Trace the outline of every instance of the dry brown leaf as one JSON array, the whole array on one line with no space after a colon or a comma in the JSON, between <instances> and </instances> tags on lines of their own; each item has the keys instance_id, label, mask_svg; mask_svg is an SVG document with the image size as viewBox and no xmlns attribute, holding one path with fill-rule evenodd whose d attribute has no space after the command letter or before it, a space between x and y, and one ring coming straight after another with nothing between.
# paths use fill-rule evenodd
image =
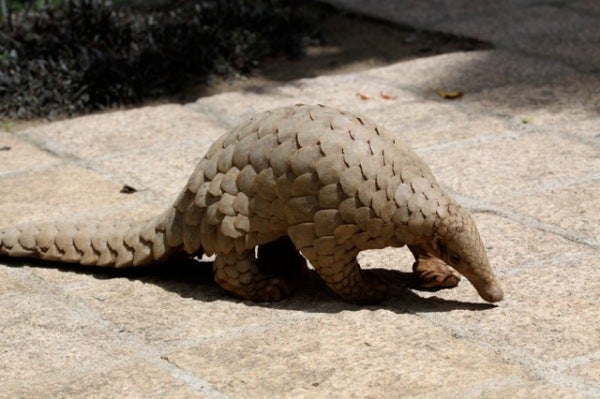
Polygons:
<instances>
[{"instance_id":1,"label":"dry brown leaf","mask_svg":"<svg viewBox=\"0 0 600 399\"><path fill-rule=\"evenodd\" d=\"M463 96L463 92L458 90L449 91L445 90L438 90L437 93L439 96L445 99L457 99L462 97Z\"/></svg>"},{"instance_id":2,"label":"dry brown leaf","mask_svg":"<svg viewBox=\"0 0 600 399\"><path fill-rule=\"evenodd\" d=\"M362 100L367 100L371 99L370 97L364 94L360 93L356 93L356 97L357 96Z\"/></svg>"},{"instance_id":3,"label":"dry brown leaf","mask_svg":"<svg viewBox=\"0 0 600 399\"><path fill-rule=\"evenodd\" d=\"M382 99L389 100L394 100L398 98L398 96L388 95L390 94L385 94L384 92L380 92L380 95Z\"/></svg>"}]
</instances>

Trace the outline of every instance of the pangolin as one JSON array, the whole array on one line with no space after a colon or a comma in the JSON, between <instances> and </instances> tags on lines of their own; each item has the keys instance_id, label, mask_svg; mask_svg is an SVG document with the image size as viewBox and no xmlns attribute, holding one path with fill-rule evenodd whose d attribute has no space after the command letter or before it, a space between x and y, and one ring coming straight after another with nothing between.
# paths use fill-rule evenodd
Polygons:
<instances>
[{"instance_id":1,"label":"pangolin","mask_svg":"<svg viewBox=\"0 0 600 399\"><path fill-rule=\"evenodd\" d=\"M417 155L385 129L369 119L324 106L297 104L268 111L254 116L217 140L199 163L173 205L160 215L138 222L56 222L9 227L0 231L0 254L90 265L122 267L142 265L165 260L178 253L215 255L213 270L216 283L237 297L254 301L275 301L289 296L291 292L284 270L302 263L305 257L331 290L345 300L357 304L377 303L387 295L388 284L359 267L356 254L365 249L408 246L415 258L413 268L418 278L417 288L430 289L448 288L457 285L461 273L471 282L484 300L494 303L503 299L503 292L488 261L486 250L470 214L441 189L429 168ZM261 264L273 266L267 274Z\"/></svg>"}]
</instances>

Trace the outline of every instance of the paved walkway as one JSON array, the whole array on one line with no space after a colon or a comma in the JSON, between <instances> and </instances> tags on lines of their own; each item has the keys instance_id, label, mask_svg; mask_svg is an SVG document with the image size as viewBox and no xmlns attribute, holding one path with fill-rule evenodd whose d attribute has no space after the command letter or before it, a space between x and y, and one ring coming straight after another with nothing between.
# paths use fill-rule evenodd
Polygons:
<instances>
[{"instance_id":1,"label":"paved walkway","mask_svg":"<svg viewBox=\"0 0 600 399\"><path fill-rule=\"evenodd\" d=\"M356 307L341 302L310 277L292 299L274 305L259 305L232 300L211 283L205 267L171 267L126 273L92 273L10 261L0 268L0 397L205 397L350 397L497 398L600 397L600 11L597 0L567 2L516 0L477 5L466 1L435 1L333 0L329 2L405 24L457 33L492 42L496 50L442 55L403 62L357 74L316 78L250 91L219 94L184 106L166 105L88 116L27 129L14 134L0 133L0 226L39 219L99 216L139 217L169 205L211 142L246 116L274 106L293 103L323 103L370 116L397 133L426 159L440 182L473 212L507 296L497 307L484 306L468 282L449 292L426 294L399 291L378 307ZM361 258L363 265L409 270L411 262L407 249L370 251ZM461 100L443 100L435 92L439 90L462 90ZM132 194L119 193L125 183L139 190Z\"/></svg>"}]
</instances>

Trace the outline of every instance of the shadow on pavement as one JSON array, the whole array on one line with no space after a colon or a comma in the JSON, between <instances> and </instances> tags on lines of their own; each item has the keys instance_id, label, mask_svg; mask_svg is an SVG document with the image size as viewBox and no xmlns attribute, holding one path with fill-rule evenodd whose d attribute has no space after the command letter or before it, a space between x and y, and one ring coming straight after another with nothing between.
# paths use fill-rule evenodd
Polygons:
<instances>
[{"instance_id":1,"label":"shadow on pavement","mask_svg":"<svg viewBox=\"0 0 600 399\"><path fill-rule=\"evenodd\" d=\"M373 310L383 309L399 313L413 313L446 312L457 310L481 311L497 307L490 304L448 300L436 297L425 298L408 289L403 284L411 273L385 269L370 269L391 285L390 294L388 298L378 305L360 306L344 302L332 293L312 269L305 271L301 277L290 281L294 290L293 296L280 302L266 303L256 303L235 298L229 295L213 282L212 262L200 261L185 257L162 264L118 269L110 267L103 268L44 261L35 259L0 257L0 263L13 267L53 268L62 272L90 275L97 279L107 279L124 278L158 286L169 292L175 293L183 298L189 298L204 302L212 302L218 300L228 300L251 306L316 313L335 313L368 309Z\"/></svg>"}]
</instances>

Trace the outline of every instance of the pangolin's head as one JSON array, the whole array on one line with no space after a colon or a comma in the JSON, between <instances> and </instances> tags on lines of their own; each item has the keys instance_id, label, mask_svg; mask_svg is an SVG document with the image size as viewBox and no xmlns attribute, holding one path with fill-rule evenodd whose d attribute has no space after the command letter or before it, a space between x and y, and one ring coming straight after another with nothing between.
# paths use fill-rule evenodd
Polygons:
<instances>
[{"instance_id":1,"label":"pangolin's head","mask_svg":"<svg viewBox=\"0 0 600 399\"><path fill-rule=\"evenodd\" d=\"M448 208L448 213L436 221L431 250L441 259L466 277L473 285L483 299L489 302L497 302L502 300L504 295L501 287L497 280L493 270L489 263L486 250L475 225L469 213L458 205L451 203Z\"/></svg>"}]
</instances>

